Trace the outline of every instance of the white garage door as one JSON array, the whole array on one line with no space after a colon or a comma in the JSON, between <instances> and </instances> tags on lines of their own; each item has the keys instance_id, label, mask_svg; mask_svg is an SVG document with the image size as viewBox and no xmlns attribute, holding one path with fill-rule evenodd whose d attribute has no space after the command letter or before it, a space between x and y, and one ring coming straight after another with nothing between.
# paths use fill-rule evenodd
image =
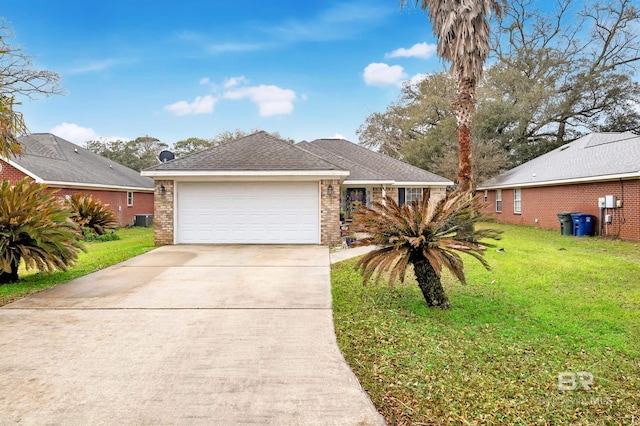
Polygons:
<instances>
[{"instance_id":1,"label":"white garage door","mask_svg":"<svg viewBox=\"0 0 640 426\"><path fill-rule=\"evenodd\" d=\"M319 244L319 205L318 182L273 182L257 183L194 182L177 184L177 243L252 244Z\"/></svg>"}]
</instances>

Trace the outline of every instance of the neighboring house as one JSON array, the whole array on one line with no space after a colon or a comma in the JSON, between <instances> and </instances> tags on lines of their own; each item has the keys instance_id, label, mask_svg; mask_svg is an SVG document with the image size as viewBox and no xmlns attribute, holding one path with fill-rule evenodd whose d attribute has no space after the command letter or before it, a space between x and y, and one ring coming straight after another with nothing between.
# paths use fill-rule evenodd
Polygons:
<instances>
[{"instance_id":1,"label":"neighboring house","mask_svg":"<svg viewBox=\"0 0 640 426\"><path fill-rule=\"evenodd\" d=\"M492 214L499 222L529 225L552 229L561 229L557 212L579 212L596 216L596 233L602 228L602 234L632 240L640 240L640 136L626 132L622 133L594 133L567 144L478 185L478 191L489 204L485 211ZM611 195L609 207L600 209L599 199Z\"/></svg>"},{"instance_id":2,"label":"neighboring house","mask_svg":"<svg viewBox=\"0 0 640 426\"><path fill-rule=\"evenodd\" d=\"M78 193L90 195L110 207L121 226L132 225L136 215L153 215L153 180L142 176L136 171L128 168L51 134L31 134L19 138L22 152L20 156L13 156L9 159L0 159L0 179L15 182L27 177L58 191L56 196L65 196Z\"/></svg>"},{"instance_id":3,"label":"neighboring house","mask_svg":"<svg viewBox=\"0 0 640 426\"><path fill-rule=\"evenodd\" d=\"M155 178L155 244L213 243L220 244L317 244L334 245L340 243L340 217L341 207L350 211L355 205L346 203L346 198L369 205L371 200L381 199L384 193L397 194L404 192L405 201L415 196L413 188L431 188L431 196L442 196L450 181L409 165L363 148L345 140L320 140L309 143L292 144L263 132L259 132L243 138L158 165L143 171L141 175Z\"/></svg>"}]
</instances>

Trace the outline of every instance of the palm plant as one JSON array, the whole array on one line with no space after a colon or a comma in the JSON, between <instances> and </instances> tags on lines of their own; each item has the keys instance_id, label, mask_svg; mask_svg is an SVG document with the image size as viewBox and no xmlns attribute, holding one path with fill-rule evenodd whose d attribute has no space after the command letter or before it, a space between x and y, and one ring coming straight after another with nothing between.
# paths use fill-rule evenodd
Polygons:
<instances>
[{"instance_id":1,"label":"palm plant","mask_svg":"<svg viewBox=\"0 0 640 426\"><path fill-rule=\"evenodd\" d=\"M74 194L67 199L67 204L71 212L70 218L79 225L82 230L88 229L92 233L98 235L104 235L108 231L116 228L118 223L113 213L108 207L108 205L103 204L98 200L93 199L90 195Z\"/></svg>"},{"instance_id":2,"label":"palm plant","mask_svg":"<svg viewBox=\"0 0 640 426\"><path fill-rule=\"evenodd\" d=\"M376 272L378 281L385 272L389 272L389 284L392 288L398 278L403 283L409 264L413 265L414 274L428 306L447 309L451 306L440 280L443 268L450 270L462 283L466 284L463 261L459 253L465 253L479 260L484 267L489 269L489 265L483 257L485 247L493 245L481 242L484 238L499 239L499 231L492 229L482 229L476 230L473 224L483 219L477 212L481 202L466 191L457 191L440 200L429 200L425 196L421 202L416 201L399 207L392 197L386 197L384 202L373 202L371 208L362 208L355 214L354 221L356 227L368 233L369 237L356 242L357 245L377 245L381 247L364 255L355 266L362 271L365 284ZM461 227L470 227L472 234L465 234L463 239L458 232Z\"/></svg>"},{"instance_id":3,"label":"palm plant","mask_svg":"<svg viewBox=\"0 0 640 426\"><path fill-rule=\"evenodd\" d=\"M457 90L452 106L456 116L458 131L459 155L458 181L460 189L465 191L473 188L471 152L471 131L472 117L475 106L475 89L482 75L483 67L490 51L489 40L489 18L492 11L499 16L503 8L497 0L415 0L415 4L428 11L434 34L438 40L437 52L440 57L451 62L451 70L457 78ZM402 5L414 0L400 0Z\"/></svg>"},{"instance_id":4,"label":"palm plant","mask_svg":"<svg viewBox=\"0 0 640 426\"><path fill-rule=\"evenodd\" d=\"M78 252L84 248L78 239L79 234L77 225L69 219L69 212L44 185L32 182L26 178L14 185L5 180L0 183L0 284L17 281L20 262L24 261L26 268L51 272L57 269L65 269L76 260Z\"/></svg>"}]
</instances>

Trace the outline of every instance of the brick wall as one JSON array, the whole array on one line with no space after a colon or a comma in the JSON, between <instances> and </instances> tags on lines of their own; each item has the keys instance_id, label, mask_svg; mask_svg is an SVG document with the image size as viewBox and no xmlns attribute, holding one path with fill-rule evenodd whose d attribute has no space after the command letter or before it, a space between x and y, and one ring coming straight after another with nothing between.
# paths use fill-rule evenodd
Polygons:
<instances>
[{"instance_id":1,"label":"brick wall","mask_svg":"<svg viewBox=\"0 0 640 426\"><path fill-rule=\"evenodd\" d=\"M607 195L615 195L618 200L622 200L623 208L610 209L606 212L612 215L612 223L608 225L604 235L619 237L623 239L640 241L640 180L627 180L624 181L601 182L521 189L521 214L514 214L513 209L513 189L502 189L502 213L495 212L495 190L488 191L488 206L483 210L501 223L519 224L559 230L560 224L557 216L557 212L578 212L590 214L596 217L595 229L597 233L600 226L599 220L600 210L597 203L599 197ZM484 196L483 191L479 191L479 195Z\"/></svg>"},{"instance_id":2,"label":"brick wall","mask_svg":"<svg viewBox=\"0 0 640 426\"><path fill-rule=\"evenodd\" d=\"M56 196L61 197L75 194L90 195L94 198L109 206L117 219L120 226L129 226L134 224L135 219L135 215L152 215L154 210L153 205L153 194L145 192L133 192L133 206L127 206L127 191L117 191L95 190L67 188L58 188L52 187L50 188L57 191Z\"/></svg>"},{"instance_id":3,"label":"brick wall","mask_svg":"<svg viewBox=\"0 0 640 426\"><path fill-rule=\"evenodd\" d=\"M104 204L108 205L114 214L120 226L125 226L132 225L135 219L135 215L144 214L153 214L153 194L148 192L134 192L133 197L133 206L127 206L127 191L116 191L85 189L51 187L49 189L57 191L56 196L61 197L75 194L90 195ZM8 180L14 184L26 177L27 175L4 161L0 160L2 167L2 172L0 172L0 180Z\"/></svg>"},{"instance_id":4,"label":"brick wall","mask_svg":"<svg viewBox=\"0 0 640 426\"><path fill-rule=\"evenodd\" d=\"M27 177L27 175L21 171L12 166L8 163L3 160L0 160L0 166L2 166L2 171L0 171L0 180L8 180L14 184L21 180L25 177Z\"/></svg>"},{"instance_id":5,"label":"brick wall","mask_svg":"<svg viewBox=\"0 0 640 426\"><path fill-rule=\"evenodd\" d=\"M320 184L321 198L320 224L321 228L321 244L331 246L339 245L341 241L339 224L340 206L340 180L322 180ZM332 195L328 195L328 187L332 185L333 191Z\"/></svg>"},{"instance_id":6,"label":"brick wall","mask_svg":"<svg viewBox=\"0 0 640 426\"><path fill-rule=\"evenodd\" d=\"M154 235L155 245L172 245L174 242L174 180L156 180L155 183L154 221ZM160 190L162 185L165 191Z\"/></svg>"}]
</instances>

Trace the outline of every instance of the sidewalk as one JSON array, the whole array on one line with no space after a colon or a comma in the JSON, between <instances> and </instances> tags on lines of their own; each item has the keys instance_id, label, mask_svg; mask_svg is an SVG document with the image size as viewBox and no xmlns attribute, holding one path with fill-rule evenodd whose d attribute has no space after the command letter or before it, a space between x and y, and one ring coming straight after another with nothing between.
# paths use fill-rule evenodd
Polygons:
<instances>
[{"instance_id":1,"label":"sidewalk","mask_svg":"<svg viewBox=\"0 0 640 426\"><path fill-rule=\"evenodd\" d=\"M331 264L337 263L342 261L361 256L374 250L380 247L376 246L360 246L362 247L357 247L345 249L338 251L330 253L330 260Z\"/></svg>"}]
</instances>

